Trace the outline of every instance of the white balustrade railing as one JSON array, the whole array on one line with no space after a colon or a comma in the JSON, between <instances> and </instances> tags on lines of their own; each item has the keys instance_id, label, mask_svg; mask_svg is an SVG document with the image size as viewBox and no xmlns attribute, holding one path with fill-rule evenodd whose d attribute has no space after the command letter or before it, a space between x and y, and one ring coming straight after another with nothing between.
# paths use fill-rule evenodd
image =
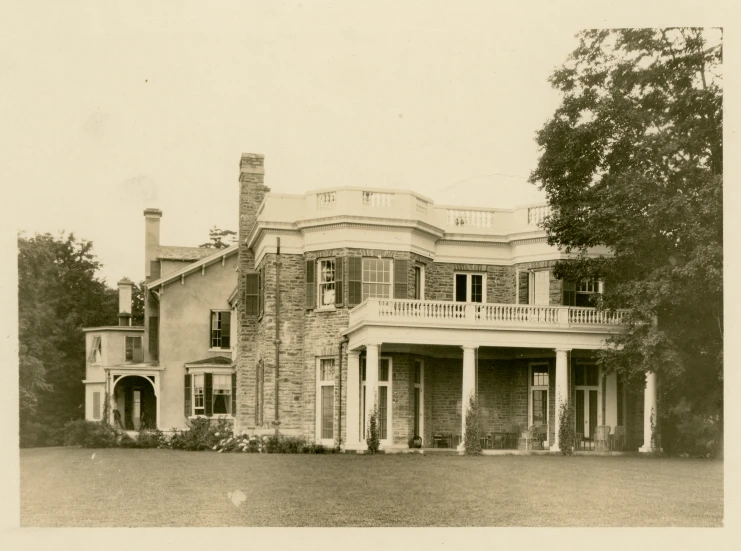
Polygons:
<instances>
[{"instance_id":1,"label":"white balustrade railing","mask_svg":"<svg viewBox=\"0 0 741 551\"><path fill-rule=\"evenodd\" d=\"M375 207L375 208L390 207L392 203L393 194L391 193L376 192L370 191L363 191L362 200L364 206Z\"/></svg>"},{"instance_id":2,"label":"white balustrade railing","mask_svg":"<svg viewBox=\"0 0 741 551\"><path fill-rule=\"evenodd\" d=\"M539 226L543 219L550 214L550 208L546 205L537 206L528 208L528 225L535 226Z\"/></svg>"},{"instance_id":3,"label":"white balustrade railing","mask_svg":"<svg viewBox=\"0 0 741 551\"><path fill-rule=\"evenodd\" d=\"M583 326L616 326L620 324L626 311L599 311L594 308L508 304L486 304L445 301L434 301L383 299L373 298L365 301L350 312L350 325L364 321L390 322L395 321L404 322L468 324L487 326L548 326L556 328L571 328Z\"/></svg>"},{"instance_id":4,"label":"white balustrade railing","mask_svg":"<svg viewBox=\"0 0 741 551\"><path fill-rule=\"evenodd\" d=\"M317 203L316 205L317 209L333 209L336 205L336 192L332 191L330 192L316 193L316 199Z\"/></svg>"},{"instance_id":5,"label":"white balustrade railing","mask_svg":"<svg viewBox=\"0 0 741 551\"><path fill-rule=\"evenodd\" d=\"M457 226L481 228L489 228L493 227L494 219L494 213L490 211L459 209L446 209L446 222L447 226Z\"/></svg>"}]
</instances>

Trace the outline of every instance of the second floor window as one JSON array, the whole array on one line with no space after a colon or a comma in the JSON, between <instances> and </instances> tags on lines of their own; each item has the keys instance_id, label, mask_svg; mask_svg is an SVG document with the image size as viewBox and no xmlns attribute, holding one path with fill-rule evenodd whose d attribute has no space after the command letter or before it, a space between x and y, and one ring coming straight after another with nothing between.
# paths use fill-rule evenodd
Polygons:
<instances>
[{"instance_id":1,"label":"second floor window","mask_svg":"<svg viewBox=\"0 0 741 551\"><path fill-rule=\"evenodd\" d=\"M211 311L211 340L210 347L216 349L230 349L230 324L231 313L228 311Z\"/></svg>"},{"instance_id":2,"label":"second floor window","mask_svg":"<svg viewBox=\"0 0 741 551\"><path fill-rule=\"evenodd\" d=\"M139 363L143 361L142 348L142 341L141 337L126 337L125 350L125 361L128 363Z\"/></svg>"},{"instance_id":3,"label":"second floor window","mask_svg":"<svg viewBox=\"0 0 741 551\"><path fill-rule=\"evenodd\" d=\"M336 276L334 259L329 259L325 260L320 260L318 268L319 270L319 307L335 305L335 286Z\"/></svg>"},{"instance_id":4,"label":"second floor window","mask_svg":"<svg viewBox=\"0 0 741 551\"><path fill-rule=\"evenodd\" d=\"M385 258L362 258L362 299L373 298L391 298L392 283L391 276L391 259Z\"/></svg>"},{"instance_id":5,"label":"second floor window","mask_svg":"<svg viewBox=\"0 0 741 551\"><path fill-rule=\"evenodd\" d=\"M483 274L462 273L455 273L455 300L458 302L475 302L480 303L484 302L484 278Z\"/></svg>"},{"instance_id":6,"label":"second floor window","mask_svg":"<svg viewBox=\"0 0 741 551\"><path fill-rule=\"evenodd\" d=\"M568 306L589 307L594 306L593 299L596 295L602 292L602 285L600 281L596 280L583 280L579 283L569 282L563 282L563 305Z\"/></svg>"}]
</instances>

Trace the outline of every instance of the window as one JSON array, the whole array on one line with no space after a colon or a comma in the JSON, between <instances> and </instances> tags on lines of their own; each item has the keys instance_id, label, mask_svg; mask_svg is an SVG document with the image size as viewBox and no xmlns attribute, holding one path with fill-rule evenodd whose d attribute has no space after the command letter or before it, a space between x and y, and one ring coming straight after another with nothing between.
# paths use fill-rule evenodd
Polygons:
<instances>
[{"instance_id":1,"label":"window","mask_svg":"<svg viewBox=\"0 0 741 551\"><path fill-rule=\"evenodd\" d=\"M193 380L193 415L205 415L205 374L195 374L192 376Z\"/></svg>"},{"instance_id":2,"label":"window","mask_svg":"<svg viewBox=\"0 0 741 551\"><path fill-rule=\"evenodd\" d=\"M456 273L454 282L455 286L454 293L456 302L474 302L481 303L485 301L484 278L484 274L464 273Z\"/></svg>"},{"instance_id":3,"label":"window","mask_svg":"<svg viewBox=\"0 0 741 551\"><path fill-rule=\"evenodd\" d=\"M593 298L598 294L602 293L603 289L603 283L597 280L584 280L578 283L564 281L563 286L563 304L567 306L589 307L593 305Z\"/></svg>"},{"instance_id":4,"label":"window","mask_svg":"<svg viewBox=\"0 0 741 551\"><path fill-rule=\"evenodd\" d=\"M549 365L546 363L535 363L530 365L530 425L548 425L548 419Z\"/></svg>"},{"instance_id":5,"label":"window","mask_svg":"<svg viewBox=\"0 0 741 551\"><path fill-rule=\"evenodd\" d=\"M125 343L125 361L128 363L139 363L143 361L142 350L142 341L141 337L128 337L127 335Z\"/></svg>"},{"instance_id":6,"label":"window","mask_svg":"<svg viewBox=\"0 0 741 551\"><path fill-rule=\"evenodd\" d=\"M264 387L264 369L263 360L258 360L256 368L256 381L255 390L256 394L255 401L255 426L262 426L263 422Z\"/></svg>"},{"instance_id":7,"label":"window","mask_svg":"<svg viewBox=\"0 0 741 551\"><path fill-rule=\"evenodd\" d=\"M414 399L413 410L414 418L413 427L414 437L418 436L422 437L423 429L423 372L424 368L422 360L417 359L414 363Z\"/></svg>"},{"instance_id":8,"label":"window","mask_svg":"<svg viewBox=\"0 0 741 551\"><path fill-rule=\"evenodd\" d=\"M231 376L228 374L213 374L213 414L231 414Z\"/></svg>"},{"instance_id":9,"label":"window","mask_svg":"<svg viewBox=\"0 0 741 551\"><path fill-rule=\"evenodd\" d=\"M93 336L90 351L88 357L88 361L94 364L100 364L102 360L102 345L100 336Z\"/></svg>"},{"instance_id":10,"label":"window","mask_svg":"<svg viewBox=\"0 0 741 551\"><path fill-rule=\"evenodd\" d=\"M318 358L317 389L317 439L325 441L334 441L334 396L335 360L331 358Z\"/></svg>"},{"instance_id":11,"label":"window","mask_svg":"<svg viewBox=\"0 0 741 551\"><path fill-rule=\"evenodd\" d=\"M373 298L391 298L391 259L379 258L362 258L362 299Z\"/></svg>"},{"instance_id":12,"label":"window","mask_svg":"<svg viewBox=\"0 0 741 551\"><path fill-rule=\"evenodd\" d=\"M230 349L230 330L231 312L227 311L211 311L211 348L216 349Z\"/></svg>"},{"instance_id":13,"label":"window","mask_svg":"<svg viewBox=\"0 0 741 551\"><path fill-rule=\"evenodd\" d=\"M537 305L549 305L549 270L540 270L532 273L531 279L533 292L532 293L533 300L532 304Z\"/></svg>"},{"instance_id":14,"label":"window","mask_svg":"<svg viewBox=\"0 0 741 551\"><path fill-rule=\"evenodd\" d=\"M335 305L335 284L336 278L335 263L335 259L319 260L319 286L319 292L318 303L320 307L331 306Z\"/></svg>"}]
</instances>

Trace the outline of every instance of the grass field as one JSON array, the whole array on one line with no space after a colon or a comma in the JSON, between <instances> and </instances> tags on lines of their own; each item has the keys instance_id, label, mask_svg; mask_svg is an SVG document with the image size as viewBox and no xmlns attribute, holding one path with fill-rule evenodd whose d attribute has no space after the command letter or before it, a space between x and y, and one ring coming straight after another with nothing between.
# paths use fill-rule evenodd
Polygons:
<instances>
[{"instance_id":1,"label":"grass field","mask_svg":"<svg viewBox=\"0 0 741 551\"><path fill-rule=\"evenodd\" d=\"M45 448L20 450L21 526L417 526L721 526L723 521L723 462L704 460L621 457L503 456L468 457L441 455L282 455L226 454L164 450ZM247 500L237 506L227 496L238 489L244 493Z\"/></svg>"}]
</instances>

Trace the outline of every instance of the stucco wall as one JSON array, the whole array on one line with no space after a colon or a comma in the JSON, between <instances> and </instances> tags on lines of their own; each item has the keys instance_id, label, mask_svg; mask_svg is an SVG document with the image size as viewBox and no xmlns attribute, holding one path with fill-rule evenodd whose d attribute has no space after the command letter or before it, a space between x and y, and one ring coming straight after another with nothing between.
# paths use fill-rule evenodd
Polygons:
<instances>
[{"instance_id":1,"label":"stucco wall","mask_svg":"<svg viewBox=\"0 0 741 551\"><path fill-rule=\"evenodd\" d=\"M159 428L183 428L187 426L184 411L184 363L216 356L231 357L231 351L210 351L210 310L230 310L227 298L237 284L237 274L235 270L237 259L236 254L226 258L224 267L218 263L207 266L203 276L200 270L186 276L184 285L178 280L167 284L160 298L160 365L165 368L161 373L160 415Z\"/></svg>"}]
</instances>

